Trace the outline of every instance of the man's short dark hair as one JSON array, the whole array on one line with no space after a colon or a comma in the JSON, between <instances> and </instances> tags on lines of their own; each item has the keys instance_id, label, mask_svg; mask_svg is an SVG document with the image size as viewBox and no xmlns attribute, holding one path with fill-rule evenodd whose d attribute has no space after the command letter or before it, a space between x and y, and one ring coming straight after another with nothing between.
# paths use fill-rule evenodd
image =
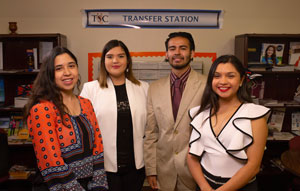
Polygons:
<instances>
[{"instance_id":1,"label":"man's short dark hair","mask_svg":"<svg viewBox=\"0 0 300 191\"><path fill-rule=\"evenodd\" d=\"M170 39L177 37L182 37L188 39L190 44L190 50L195 51L195 46L193 38L191 34L186 32L172 32L174 33L170 33L168 36L168 37L165 42L166 51L168 51L168 43Z\"/></svg>"}]
</instances>

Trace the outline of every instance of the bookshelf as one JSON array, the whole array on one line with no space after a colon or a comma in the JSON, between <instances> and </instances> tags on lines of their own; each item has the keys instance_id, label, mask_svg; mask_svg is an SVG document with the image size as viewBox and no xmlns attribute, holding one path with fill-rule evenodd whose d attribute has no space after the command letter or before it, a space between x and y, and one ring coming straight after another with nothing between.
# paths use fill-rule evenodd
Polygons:
<instances>
[{"instance_id":1,"label":"bookshelf","mask_svg":"<svg viewBox=\"0 0 300 191\"><path fill-rule=\"evenodd\" d=\"M66 36L59 34L17 34L13 35L9 34L0 34L0 57L0 75L4 80L4 91L5 101L4 106L8 106L13 105L16 89L18 85L28 84L33 82L38 72L29 70L29 66L27 61L27 57L26 50L31 49L37 49L37 62L38 67L41 64L43 56L45 56L47 50L59 45L62 46L66 46Z\"/></svg>"},{"instance_id":2,"label":"bookshelf","mask_svg":"<svg viewBox=\"0 0 300 191\"><path fill-rule=\"evenodd\" d=\"M294 96L297 88L300 84L300 70L282 71L273 71L274 65L266 69L253 69L256 66L260 64L261 60L263 43L280 44L284 46L282 57L282 62L284 65L288 65L290 61L290 44L295 42L300 44L300 34L242 34L235 36L235 55L243 62L244 66L253 71L253 73L257 73L262 75L261 80L264 81L263 96L259 103L263 105L265 104L267 100L276 100L279 104L269 105L265 105L273 110L278 109L284 109L284 115L281 132L291 132L292 120L292 113L296 112L300 112L300 103L294 102ZM282 190L287 190L291 183L290 181L292 175L284 170L283 171L271 164L273 159L279 158L284 151L288 150L288 140L276 140L268 139L267 144L267 148L265 151L262 163L262 171L257 175L259 184L259 190L275 189Z\"/></svg>"},{"instance_id":3,"label":"bookshelf","mask_svg":"<svg viewBox=\"0 0 300 191\"><path fill-rule=\"evenodd\" d=\"M288 104L293 101L295 93L297 88L300 84L300 70L288 71L277 71L267 70L265 71L254 71L254 73L262 74L262 79L265 83L263 93L263 100L276 100L281 103L283 103L282 106L269 106L273 108L276 107L284 107L286 111L285 117L282 130L287 132L291 131L291 113L294 112L300 111L300 104ZM284 47L282 59L282 63L287 65L289 62L290 56L289 52L290 44L296 42L300 42L300 34L243 34L235 36L235 54L243 63L247 68L251 67L251 63L256 63L260 62L261 51L263 42L264 43L284 44Z\"/></svg>"},{"instance_id":4,"label":"bookshelf","mask_svg":"<svg viewBox=\"0 0 300 191\"><path fill-rule=\"evenodd\" d=\"M284 64L288 64L289 62L289 49L291 42L300 42L300 34L258 34L252 33L254 34L243 34L235 36L235 54L245 65L247 68L249 63L260 62L260 57L263 43L282 44L284 45L283 55L282 62Z\"/></svg>"},{"instance_id":5,"label":"bookshelf","mask_svg":"<svg viewBox=\"0 0 300 191\"><path fill-rule=\"evenodd\" d=\"M67 43L66 36L58 33L49 34L0 34L0 77L3 82L4 88L2 88L2 95L4 95L4 100L1 104L0 109L0 117L3 118L7 117L11 119L15 116L19 118L23 116L23 108L18 108L14 107L14 99L17 95L17 91L18 87L30 84L32 84L38 73L43 58L49 50L56 46L62 46L66 47ZM31 170L36 168L36 161L32 144L27 139L19 142L8 142L8 152L3 154L9 157L9 169L15 165L21 165L26 167ZM31 190L31 182L33 179L32 175L24 180L18 178L14 179L11 178L2 185L8 190ZM29 67L27 54L28 50L34 50L35 69ZM23 128L27 128L23 122ZM9 136L7 140L11 140ZM7 132L10 131L8 127Z\"/></svg>"}]
</instances>

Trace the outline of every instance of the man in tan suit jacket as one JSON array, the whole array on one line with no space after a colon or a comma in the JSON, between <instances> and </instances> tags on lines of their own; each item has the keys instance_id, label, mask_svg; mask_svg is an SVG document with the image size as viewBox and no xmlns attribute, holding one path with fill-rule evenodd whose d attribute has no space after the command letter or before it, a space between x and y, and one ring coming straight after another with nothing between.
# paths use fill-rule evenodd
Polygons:
<instances>
[{"instance_id":1,"label":"man in tan suit jacket","mask_svg":"<svg viewBox=\"0 0 300 191\"><path fill-rule=\"evenodd\" d=\"M191 120L188 114L188 110L193 107L200 105L202 95L206 82L206 77L191 69L190 62L194 55L195 45L192 37L190 33L180 32L171 33L165 43L166 47L166 58L172 67L170 76L161 79L154 82L150 85L148 93L147 113L147 124L145 132L144 149L144 156L147 179L152 189L158 189L162 191L195 191L196 185L187 167L186 158L188 151L188 147L191 130L190 123ZM181 100L178 109L174 109L175 101L175 93L174 86L176 80L180 80L180 84Z\"/></svg>"}]
</instances>

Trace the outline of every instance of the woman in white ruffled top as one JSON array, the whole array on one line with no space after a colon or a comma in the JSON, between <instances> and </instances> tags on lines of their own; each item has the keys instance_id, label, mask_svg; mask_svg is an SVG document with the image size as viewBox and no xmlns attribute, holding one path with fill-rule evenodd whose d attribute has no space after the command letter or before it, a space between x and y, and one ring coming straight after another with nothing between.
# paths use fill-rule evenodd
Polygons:
<instances>
[{"instance_id":1,"label":"woman in white ruffled top","mask_svg":"<svg viewBox=\"0 0 300 191\"><path fill-rule=\"evenodd\" d=\"M265 147L268 131L266 121L270 109L252 103L250 92L249 79L245 69L240 61L234 55L224 55L215 60L210 69L206 86L200 106L191 109L189 113L192 119L191 125L193 129L190 140L190 149L187 158L187 162L190 170L201 191L210 191L215 190L219 191L248 190L257 190L257 183L255 177L259 170Z\"/></svg>"}]
</instances>

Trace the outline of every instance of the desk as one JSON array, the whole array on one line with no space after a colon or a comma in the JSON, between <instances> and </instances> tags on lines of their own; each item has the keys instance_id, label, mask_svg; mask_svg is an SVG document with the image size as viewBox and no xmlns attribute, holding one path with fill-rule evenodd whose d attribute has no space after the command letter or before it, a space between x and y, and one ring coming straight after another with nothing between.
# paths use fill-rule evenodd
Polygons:
<instances>
[{"instance_id":1,"label":"desk","mask_svg":"<svg viewBox=\"0 0 300 191\"><path fill-rule=\"evenodd\" d=\"M288 191L291 183L292 174L285 170L279 168L272 163L271 160L276 158L280 160L281 153L289 149L288 141L272 140L268 140L266 145L266 149L263 157L261 171L257 174L258 186L258 190L261 191L265 191L269 190L276 191Z\"/></svg>"},{"instance_id":2,"label":"desk","mask_svg":"<svg viewBox=\"0 0 300 191\"><path fill-rule=\"evenodd\" d=\"M296 150L288 150L281 154L281 161L286 170L293 174L295 176L293 177L292 178L292 184L291 186L293 190L300 190L300 151Z\"/></svg>"},{"instance_id":3,"label":"desk","mask_svg":"<svg viewBox=\"0 0 300 191\"><path fill-rule=\"evenodd\" d=\"M282 153L281 158L282 163L286 169L292 173L300 178L300 151L295 151L289 150Z\"/></svg>"}]
</instances>

